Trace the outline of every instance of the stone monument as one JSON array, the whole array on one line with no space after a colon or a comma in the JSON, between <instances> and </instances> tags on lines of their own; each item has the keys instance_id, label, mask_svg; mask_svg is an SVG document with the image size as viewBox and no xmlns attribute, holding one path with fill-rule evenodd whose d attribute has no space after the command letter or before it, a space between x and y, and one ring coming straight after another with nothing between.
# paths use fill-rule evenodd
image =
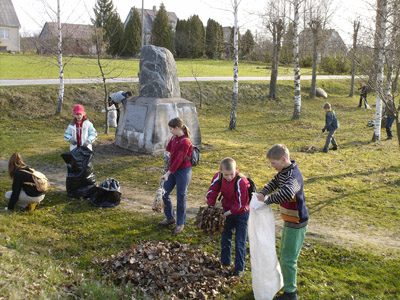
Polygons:
<instances>
[{"instance_id":1,"label":"stone monument","mask_svg":"<svg viewBox=\"0 0 400 300\"><path fill-rule=\"evenodd\" d=\"M194 145L201 146L201 136L196 108L194 103L180 97L181 96L176 66L173 56L169 50L165 48L152 46L145 46L141 49L140 70L138 74L139 78L139 96L130 98L124 103L117 129L115 139L115 144L123 148L131 150L138 153L151 154L160 153L164 151L171 136L168 125L169 120L176 117L181 117L189 128L191 132L191 140Z\"/></svg>"}]
</instances>

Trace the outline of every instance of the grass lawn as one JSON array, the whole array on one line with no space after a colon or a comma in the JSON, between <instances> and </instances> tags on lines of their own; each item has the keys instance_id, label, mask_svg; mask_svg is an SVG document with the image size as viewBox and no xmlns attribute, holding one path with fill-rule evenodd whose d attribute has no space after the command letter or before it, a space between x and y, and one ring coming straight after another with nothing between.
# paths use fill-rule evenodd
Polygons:
<instances>
[{"instance_id":1,"label":"grass lawn","mask_svg":"<svg viewBox=\"0 0 400 300\"><path fill-rule=\"evenodd\" d=\"M57 61L57 57L49 57L38 55L24 55L0 53L0 79L39 79L58 78L59 74ZM179 77L218 77L233 76L233 61L196 59L192 60L184 59L180 59L176 61ZM86 78L101 77L96 58L73 58L64 56L63 61L66 65L64 71L65 78ZM121 77L125 78L134 77L138 77L139 63L139 59L102 59L102 65L105 70L106 76L110 78ZM244 77L251 76L270 76L270 69L265 69L271 65L261 62L245 62L239 61L239 74ZM279 76L284 76L293 75L293 67L280 67ZM311 69L302 69L302 75L311 75Z\"/></svg>"},{"instance_id":2,"label":"grass lawn","mask_svg":"<svg viewBox=\"0 0 400 300\"><path fill-rule=\"evenodd\" d=\"M374 111L356 108L359 99L347 97L349 81L324 81L319 83L328 93L341 125L336 136L340 150L327 153L305 153L300 151L302 147L311 145L324 125L323 99L307 99L310 82L302 81L302 114L300 120L292 121L293 105L292 82L280 83L277 90L281 100L274 101L267 99L268 86L258 83L240 82L236 130L228 131L231 94L231 84L216 82L201 83L204 99L200 109L196 83L181 83L182 97L196 103L203 140L200 164L194 168L188 196L188 225L179 237L172 236L170 230L158 229L157 224L164 216L152 213L150 208L162 168L162 156L135 155L112 147L113 134L105 135L103 124L101 85L70 85L66 87L64 109L61 115L54 117L57 95L57 86L0 87L1 120L0 125L0 194L10 189L11 181L6 177L7 161L12 152L19 151L27 163L46 173L54 184L40 207L34 212L7 212L0 209L0 298L15 299L132 299L132 290L129 285L121 286L103 278L93 259L107 257L144 240L176 240L218 255L220 236L206 236L193 227L195 210L205 203L205 193L213 175L218 169L220 160L228 155L236 159L241 172L252 177L259 189L276 174L265 158L266 150L276 143L285 143L302 171L305 183L305 192L310 219L307 237L299 259L298 272L299 299L399 299L400 257L400 164L398 142L394 140L371 143L372 128L365 125L373 118ZM98 131L100 139L95 143L93 163L98 183L109 177L117 178L125 191L121 205L111 209L97 209L86 202L68 198L63 185L66 167L59 155L69 149L63 138L63 133L71 117L72 106L77 103L82 103ZM241 284L224 288L230 299L253 299L251 283L250 258L246 259L247 268ZM277 206L273 205L276 214L278 245L280 236L280 219ZM321 148L324 142L323 136L316 144ZM137 84L131 88L137 95ZM7 203L2 198L0 208ZM124 87L121 83L110 88ZM368 95L371 103L375 95Z\"/></svg>"}]
</instances>

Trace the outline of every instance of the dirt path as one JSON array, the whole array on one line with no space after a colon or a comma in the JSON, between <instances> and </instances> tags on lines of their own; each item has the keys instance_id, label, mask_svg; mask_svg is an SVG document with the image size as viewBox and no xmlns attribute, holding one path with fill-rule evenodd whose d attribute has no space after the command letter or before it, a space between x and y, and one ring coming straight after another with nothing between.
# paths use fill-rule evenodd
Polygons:
<instances>
[{"instance_id":1,"label":"dirt path","mask_svg":"<svg viewBox=\"0 0 400 300\"><path fill-rule=\"evenodd\" d=\"M385 253L393 251L400 253L400 232L378 230L374 227L367 233L363 231L351 230L346 229L345 226L352 225L353 228L359 228L358 224L352 224L354 220L340 220L329 224L318 219L313 219L311 215L311 219L307 232L307 236L348 248L366 248L376 253ZM125 184L121 187L122 199L119 209L132 210L150 214L155 214L152 210L152 206L155 193L150 193ZM54 190L65 191L66 167L56 168L52 166L44 167L42 166L40 170L44 172L48 177ZM103 144L98 143L94 150L96 155L93 161L105 159L109 156L122 155L126 155L127 150L122 149L112 144L107 143ZM187 201L187 213L189 217L194 217L200 205L197 201ZM275 223L278 231L280 232L282 227L282 221L278 212L275 210ZM0 160L0 171L6 171L8 166L8 162L4 160Z\"/></svg>"}]
</instances>

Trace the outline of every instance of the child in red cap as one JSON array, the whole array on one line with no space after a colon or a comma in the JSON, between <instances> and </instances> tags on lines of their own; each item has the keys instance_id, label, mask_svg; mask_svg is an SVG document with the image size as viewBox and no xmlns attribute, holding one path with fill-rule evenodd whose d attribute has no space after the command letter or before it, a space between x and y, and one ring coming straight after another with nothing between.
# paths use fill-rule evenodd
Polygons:
<instances>
[{"instance_id":1,"label":"child in red cap","mask_svg":"<svg viewBox=\"0 0 400 300\"><path fill-rule=\"evenodd\" d=\"M94 127L92 123L87 119L84 109L83 105L75 105L73 110L74 118L68 126L64 134L64 140L70 143L70 148L71 152L74 148L82 146L86 147L92 150L92 144L97 138L97 132Z\"/></svg>"}]
</instances>

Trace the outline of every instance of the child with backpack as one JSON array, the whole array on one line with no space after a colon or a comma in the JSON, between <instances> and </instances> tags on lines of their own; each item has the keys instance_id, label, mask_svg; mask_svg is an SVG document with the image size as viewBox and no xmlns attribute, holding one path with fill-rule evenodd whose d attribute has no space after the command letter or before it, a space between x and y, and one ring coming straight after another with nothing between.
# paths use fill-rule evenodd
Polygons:
<instances>
[{"instance_id":1,"label":"child with backpack","mask_svg":"<svg viewBox=\"0 0 400 300\"><path fill-rule=\"evenodd\" d=\"M304 240L308 224L309 216L305 203L305 197L303 187L304 183L302 175L295 161L291 161L288 148L282 144L275 144L267 153L267 158L270 162L272 167L278 171L277 175L266 185L257 196L258 200L267 204L279 204L280 208L281 216L284 222L280 246L280 263L284 284L284 293L273 299L286 300L297 300L297 287L296 283L297 273L297 262ZM279 192L271 193L277 190Z\"/></svg>"},{"instance_id":2,"label":"child with backpack","mask_svg":"<svg viewBox=\"0 0 400 300\"><path fill-rule=\"evenodd\" d=\"M8 167L8 171L9 177L13 180L12 187L12 191L6 191L5 197L9 202L7 207L5 207L5 210L13 210L16 204L17 205L23 208L27 208L31 211L35 210L38 204L44 199L45 195L45 191L39 191L33 177L34 175L32 174L34 170L24 163L19 153L15 152L11 156L9 160Z\"/></svg>"},{"instance_id":3,"label":"child with backpack","mask_svg":"<svg viewBox=\"0 0 400 300\"><path fill-rule=\"evenodd\" d=\"M64 134L64 140L70 143L70 151L76 148L81 146L86 147L92 151L92 146L93 142L97 139L97 132L92 123L88 119L85 113L83 105L75 105L73 110L74 118L68 126Z\"/></svg>"},{"instance_id":4,"label":"child with backpack","mask_svg":"<svg viewBox=\"0 0 400 300\"><path fill-rule=\"evenodd\" d=\"M247 178L239 175L239 171L234 159L227 157L222 160L220 166L220 170L214 175L207 193L207 205L214 206L220 192L222 196L223 217L227 219L221 237L221 261L222 265L227 266L231 264L232 235L234 230L236 231L235 236L235 265L234 276L241 276L245 266L246 246L247 229L249 216L249 195L248 191L250 184Z\"/></svg>"},{"instance_id":5,"label":"child with backpack","mask_svg":"<svg viewBox=\"0 0 400 300\"><path fill-rule=\"evenodd\" d=\"M163 196L165 219L157 224L161 226L166 226L177 223L174 233L176 235L182 233L186 222L186 199L187 191L191 178L191 170L192 165L191 160L192 158L193 146L190 140L190 130L180 117L171 119L168 123L169 129L172 136L166 148L166 152L170 153L170 165L169 170L160 178L165 181L163 187L165 191ZM177 218L175 221L175 214L170 195L175 186L177 187Z\"/></svg>"}]
</instances>

